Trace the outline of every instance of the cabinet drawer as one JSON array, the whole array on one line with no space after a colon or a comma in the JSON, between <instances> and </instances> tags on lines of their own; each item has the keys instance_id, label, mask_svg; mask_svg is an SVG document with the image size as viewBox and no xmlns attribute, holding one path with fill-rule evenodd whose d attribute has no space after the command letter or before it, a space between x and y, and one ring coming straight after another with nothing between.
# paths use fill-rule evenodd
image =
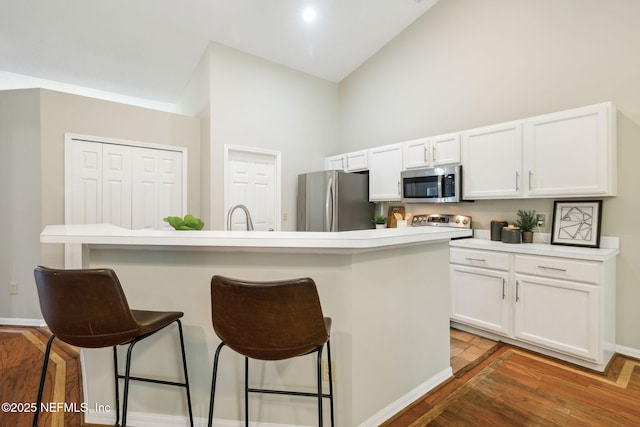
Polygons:
<instances>
[{"instance_id":1,"label":"cabinet drawer","mask_svg":"<svg viewBox=\"0 0 640 427\"><path fill-rule=\"evenodd\" d=\"M509 270L509 255L506 253L489 251L473 250L457 248L450 248L450 262L452 263L501 270Z\"/></svg>"},{"instance_id":2,"label":"cabinet drawer","mask_svg":"<svg viewBox=\"0 0 640 427\"><path fill-rule=\"evenodd\" d=\"M600 283L600 279L601 263L597 262L559 258L519 255L515 255L515 272L546 277L556 278L589 283Z\"/></svg>"}]
</instances>

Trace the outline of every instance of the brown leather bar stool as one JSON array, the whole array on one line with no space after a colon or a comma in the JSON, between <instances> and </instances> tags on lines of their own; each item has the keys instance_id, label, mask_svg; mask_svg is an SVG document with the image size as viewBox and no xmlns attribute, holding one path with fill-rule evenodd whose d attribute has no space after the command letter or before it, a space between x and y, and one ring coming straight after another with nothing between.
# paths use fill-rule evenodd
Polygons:
<instances>
[{"instance_id":1,"label":"brown leather bar stool","mask_svg":"<svg viewBox=\"0 0 640 427\"><path fill-rule=\"evenodd\" d=\"M115 426L119 426L120 412L118 379L124 379L124 386L122 426L126 426L129 380L134 380L183 387L186 391L190 425L193 426L193 418L182 327L181 322L182 312L150 311L134 310L130 309L120 283L114 271L108 269L59 270L38 266L34 272L42 315L52 335L47 342L37 399L37 407L33 421L33 427L37 425L51 346L56 337L67 344L83 348L96 348L113 347L116 408L116 421ZM184 382L175 382L130 376L130 370L132 349L137 342L154 334L174 322L178 324L184 375ZM118 368L117 345L128 344L125 375L119 374Z\"/></svg>"},{"instance_id":2,"label":"brown leather bar stool","mask_svg":"<svg viewBox=\"0 0 640 427\"><path fill-rule=\"evenodd\" d=\"M330 342L331 319L323 315L315 282L310 278L265 282L250 282L215 275L211 281L211 297L213 329L222 342L217 347L214 360L208 425L212 426L218 364L221 349L226 345L245 357L245 425L248 426L248 396L249 392L315 397L318 401L318 416L319 426L323 426L323 413L322 404L323 398L329 398L331 413L331 425L334 426L334 416ZM288 359L313 353L317 353L317 393L252 388L248 387L248 358L271 361ZM322 352L326 342L330 393L324 394L322 390Z\"/></svg>"}]
</instances>

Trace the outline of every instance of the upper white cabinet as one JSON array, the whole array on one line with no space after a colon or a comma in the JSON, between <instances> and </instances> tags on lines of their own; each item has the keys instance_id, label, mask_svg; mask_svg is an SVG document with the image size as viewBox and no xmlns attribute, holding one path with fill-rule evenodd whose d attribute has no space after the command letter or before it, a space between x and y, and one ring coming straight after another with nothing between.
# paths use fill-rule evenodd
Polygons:
<instances>
[{"instance_id":1,"label":"upper white cabinet","mask_svg":"<svg viewBox=\"0 0 640 427\"><path fill-rule=\"evenodd\" d=\"M369 150L368 154L369 182L369 197L370 201L399 201L401 198L401 174L403 166L403 144L399 143L379 147Z\"/></svg>"},{"instance_id":2,"label":"upper white cabinet","mask_svg":"<svg viewBox=\"0 0 640 427\"><path fill-rule=\"evenodd\" d=\"M529 197L558 196L616 196L616 117L615 108L609 103L605 103L537 117L524 120L524 146L523 169L526 173L526 189Z\"/></svg>"},{"instance_id":3,"label":"upper white cabinet","mask_svg":"<svg viewBox=\"0 0 640 427\"><path fill-rule=\"evenodd\" d=\"M461 145L461 158L463 166L464 197L468 199L530 197L616 196L616 110L610 102L595 105L467 131L463 133Z\"/></svg>"},{"instance_id":4,"label":"upper white cabinet","mask_svg":"<svg viewBox=\"0 0 640 427\"><path fill-rule=\"evenodd\" d=\"M346 159L344 154L336 155L325 158L325 170L345 170L346 163Z\"/></svg>"},{"instance_id":5,"label":"upper white cabinet","mask_svg":"<svg viewBox=\"0 0 640 427\"><path fill-rule=\"evenodd\" d=\"M325 158L325 170L342 170L350 172L364 171L368 169L368 150L363 150L359 151L353 152L333 156Z\"/></svg>"},{"instance_id":6,"label":"upper white cabinet","mask_svg":"<svg viewBox=\"0 0 640 427\"><path fill-rule=\"evenodd\" d=\"M468 199L515 197L522 195L522 126L520 122L510 122L481 128L463 132L461 147L461 154L463 178L463 198Z\"/></svg>"},{"instance_id":7,"label":"upper white cabinet","mask_svg":"<svg viewBox=\"0 0 640 427\"><path fill-rule=\"evenodd\" d=\"M404 153L404 169L412 169L426 167L431 167L440 165L460 163L460 136L457 132L451 134L441 135L434 137L420 139L405 142L403 147Z\"/></svg>"}]
</instances>

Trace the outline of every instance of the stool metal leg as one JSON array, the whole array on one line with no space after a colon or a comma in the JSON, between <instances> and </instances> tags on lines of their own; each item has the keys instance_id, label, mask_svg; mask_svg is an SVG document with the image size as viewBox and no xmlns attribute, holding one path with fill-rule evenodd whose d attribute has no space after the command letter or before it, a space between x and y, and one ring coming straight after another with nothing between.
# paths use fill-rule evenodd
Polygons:
<instances>
[{"instance_id":1,"label":"stool metal leg","mask_svg":"<svg viewBox=\"0 0 640 427\"><path fill-rule=\"evenodd\" d=\"M248 375L248 357L245 357L245 427L248 427L249 423L249 402L248 395L249 397Z\"/></svg>"},{"instance_id":2,"label":"stool metal leg","mask_svg":"<svg viewBox=\"0 0 640 427\"><path fill-rule=\"evenodd\" d=\"M331 421L331 426L334 427L334 412L333 389L333 382L332 361L331 356L330 339L327 342L327 348L328 368L329 390L330 407Z\"/></svg>"},{"instance_id":3,"label":"stool metal leg","mask_svg":"<svg viewBox=\"0 0 640 427\"><path fill-rule=\"evenodd\" d=\"M184 341L182 325L180 320L177 320L178 327L181 347L181 351L183 364L184 376L186 392L188 409L189 414L190 426L193 427L194 425L191 398L187 367Z\"/></svg>"},{"instance_id":4,"label":"stool metal leg","mask_svg":"<svg viewBox=\"0 0 640 427\"><path fill-rule=\"evenodd\" d=\"M54 339L55 339L55 335L51 335L47 343L45 352L44 356L43 365L41 373L41 376L37 398L36 406L34 414L33 423L33 427L38 427L38 422L43 391L46 378L46 374L48 366L49 359L51 347Z\"/></svg>"},{"instance_id":5,"label":"stool metal leg","mask_svg":"<svg viewBox=\"0 0 640 427\"><path fill-rule=\"evenodd\" d=\"M215 353L213 368L212 381L210 401L208 423L208 427L212 427L215 395L217 377L217 373L220 351L225 346L225 342L221 342L218 346Z\"/></svg>"},{"instance_id":6,"label":"stool metal leg","mask_svg":"<svg viewBox=\"0 0 640 427\"><path fill-rule=\"evenodd\" d=\"M322 346L317 351L317 384L318 406L318 426L323 427L323 405L322 398L323 400L322 385Z\"/></svg>"},{"instance_id":7,"label":"stool metal leg","mask_svg":"<svg viewBox=\"0 0 640 427\"><path fill-rule=\"evenodd\" d=\"M113 346L113 352L115 384L115 392L116 420L114 426L115 427L119 426L120 415L119 389L118 361L117 352L117 346Z\"/></svg>"}]
</instances>

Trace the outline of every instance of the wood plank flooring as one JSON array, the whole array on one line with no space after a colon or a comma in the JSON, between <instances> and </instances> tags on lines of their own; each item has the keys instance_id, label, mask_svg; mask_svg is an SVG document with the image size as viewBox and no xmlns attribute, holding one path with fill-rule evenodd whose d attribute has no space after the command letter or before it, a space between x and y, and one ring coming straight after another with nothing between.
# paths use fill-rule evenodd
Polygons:
<instances>
[{"instance_id":1,"label":"wood plank flooring","mask_svg":"<svg viewBox=\"0 0 640 427\"><path fill-rule=\"evenodd\" d=\"M452 329L451 334L451 363L454 373L453 377L383 424L383 427L456 426L621 426L640 426L640 361L617 355L604 375L534 353ZM46 329L0 326L0 402L27 403L35 401L44 349L49 335ZM82 393L78 350L56 341L48 371L43 402L82 402ZM83 424L82 413L62 412L42 413L39 427L102 427L92 424ZM31 426L32 414L23 412L12 413L0 412L0 427Z\"/></svg>"},{"instance_id":2,"label":"wood plank flooring","mask_svg":"<svg viewBox=\"0 0 640 427\"><path fill-rule=\"evenodd\" d=\"M436 388L385 423L383 427L460 426L563 426L625 427L640 426L640 361L617 354L604 375L509 345L498 343L477 359L457 371L453 378ZM457 337L459 331L452 331L452 350L462 336L462 343L472 343L476 338L465 333Z\"/></svg>"}]
</instances>

